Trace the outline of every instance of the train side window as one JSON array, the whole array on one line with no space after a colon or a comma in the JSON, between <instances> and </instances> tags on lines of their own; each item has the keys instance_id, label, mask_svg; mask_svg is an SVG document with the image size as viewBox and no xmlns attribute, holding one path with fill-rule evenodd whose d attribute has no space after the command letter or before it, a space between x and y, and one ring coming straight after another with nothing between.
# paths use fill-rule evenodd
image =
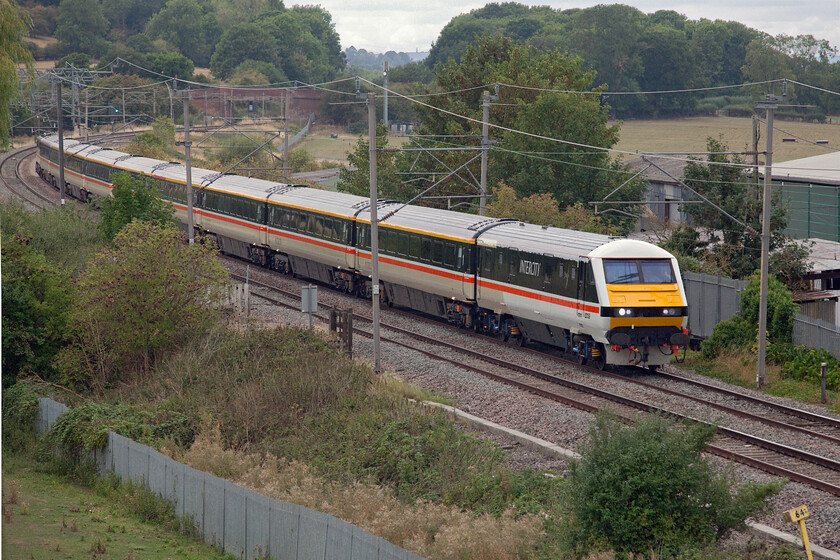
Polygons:
<instances>
[{"instance_id":1,"label":"train side window","mask_svg":"<svg viewBox=\"0 0 840 560\"><path fill-rule=\"evenodd\" d=\"M586 264L586 272L584 294L584 300L588 302L599 303L594 277L592 265L591 262Z\"/></svg>"},{"instance_id":2,"label":"train side window","mask_svg":"<svg viewBox=\"0 0 840 560\"><path fill-rule=\"evenodd\" d=\"M432 262L436 264L442 264L443 260L443 244L442 240L438 239L432 239Z\"/></svg>"},{"instance_id":3,"label":"train side window","mask_svg":"<svg viewBox=\"0 0 840 560\"><path fill-rule=\"evenodd\" d=\"M456 264L456 255L455 244L452 242L444 242L443 264L450 268L455 268Z\"/></svg>"},{"instance_id":4,"label":"train side window","mask_svg":"<svg viewBox=\"0 0 840 560\"><path fill-rule=\"evenodd\" d=\"M424 262L431 262L432 258L432 239L424 235L421 239L420 253L419 256L420 260Z\"/></svg>"},{"instance_id":5,"label":"train side window","mask_svg":"<svg viewBox=\"0 0 840 560\"><path fill-rule=\"evenodd\" d=\"M399 232L398 235L398 251L397 251L400 256L407 256L409 248L408 234L403 232Z\"/></svg>"},{"instance_id":6,"label":"train side window","mask_svg":"<svg viewBox=\"0 0 840 560\"><path fill-rule=\"evenodd\" d=\"M408 254L412 259L417 260L420 254L420 240L419 235L415 234L409 234L409 250Z\"/></svg>"}]
</instances>

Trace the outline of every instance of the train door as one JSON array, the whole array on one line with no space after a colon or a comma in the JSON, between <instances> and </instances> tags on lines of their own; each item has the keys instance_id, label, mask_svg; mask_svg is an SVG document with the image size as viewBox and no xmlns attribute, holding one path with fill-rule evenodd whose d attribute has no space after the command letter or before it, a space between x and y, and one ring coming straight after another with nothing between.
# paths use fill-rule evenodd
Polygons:
<instances>
[{"instance_id":1,"label":"train door","mask_svg":"<svg viewBox=\"0 0 840 560\"><path fill-rule=\"evenodd\" d=\"M581 320L584 318L585 309L586 287L588 270L588 260L580 260L577 264L577 284L575 308L577 317Z\"/></svg>"}]
</instances>

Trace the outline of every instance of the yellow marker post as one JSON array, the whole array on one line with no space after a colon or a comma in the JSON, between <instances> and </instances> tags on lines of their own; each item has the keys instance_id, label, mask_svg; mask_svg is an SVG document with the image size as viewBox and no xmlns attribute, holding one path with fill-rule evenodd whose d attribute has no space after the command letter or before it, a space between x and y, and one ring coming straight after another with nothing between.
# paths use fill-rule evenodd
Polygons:
<instances>
[{"instance_id":1,"label":"yellow marker post","mask_svg":"<svg viewBox=\"0 0 840 560\"><path fill-rule=\"evenodd\" d=\"M813 560L805 524L805 519L810 516L806 505L801 506L784 512L786 519L791 522L797 522L798 524L802 540L808 560Z\"/></svg>"}]
</instances>

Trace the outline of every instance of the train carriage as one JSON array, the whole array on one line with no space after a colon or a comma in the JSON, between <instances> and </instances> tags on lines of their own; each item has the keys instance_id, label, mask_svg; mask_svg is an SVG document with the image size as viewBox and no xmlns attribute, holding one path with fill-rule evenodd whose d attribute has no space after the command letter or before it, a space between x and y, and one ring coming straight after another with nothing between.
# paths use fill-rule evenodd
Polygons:
<instances>
[{"instance_id":1,"label":"train carriage","mask_svg":"<svg viewBox=\"0 0 840 560\"><path fill-rule=\"evenodd\" d=\"M675 257L650 243L430 208L380 201L378 211L380 297L386 302L447 319L450 323L515 340L540 342L564 349L595 365L636 364L657 367L668 362L678 347L688 346L686 297ZM222 251L273 269L315 280L364 297L372 297L370 202L368 198L192 168L195 232L215 239ZM109 196L113 172L124 170L159 190L163 198L172 203L180 220L187 222L186 168L183 164L159 161L66 140L66 177L72 195L86 201L90 194ZM58 172L57 135L39 139L38 174L55 185Z\"/></svg>"},{"instance_id":2,"label":"train carriage","mask_svg":"<svg viewBox=\"0 0 840 560\"><path fill-rule=\"evenodd\" d=\"M366 198L343 193L337 193L293 185L277 185L269 192L267 213L268 245L275 253L273 268L288 271L329 284L344 291L356 291L360 289L356 280L357 256L354 244L356 215L367 202Z\"/></svg>"},{"instance_id":3,"label":"train carriage","mask_svg":"<svg viewBox=\"0 0 840 560\"><path fill-rule=\"evenodd\" d=\"M476 240L487 226L501 221L452 211L384 202L377 210L379 242L379 275L384 291L383 297L388 304L411 308L467 326L471 317L465 310L475 304ZM358 230L357 249L359 255L359 271L367 276L371 273L370 213L368 208L357 217Z\"/></svg>"}]
</instances>

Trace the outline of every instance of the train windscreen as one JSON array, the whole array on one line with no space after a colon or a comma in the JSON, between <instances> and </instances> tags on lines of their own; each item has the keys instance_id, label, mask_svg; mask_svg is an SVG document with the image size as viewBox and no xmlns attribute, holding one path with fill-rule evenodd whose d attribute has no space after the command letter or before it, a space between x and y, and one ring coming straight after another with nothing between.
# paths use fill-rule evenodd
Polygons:
<instances>
[{"instance_id":1,"label":"train windscreen","mask_svg":"<svg viewBox=\"0 0 840 560\"><path fill-rule=\"evenodd\" d=\"M603 264L607 284L670 284L677 282L671 261L667 259L635 259L631 260L621 259L604 259Z\"/></svg>"}]
</instances>

